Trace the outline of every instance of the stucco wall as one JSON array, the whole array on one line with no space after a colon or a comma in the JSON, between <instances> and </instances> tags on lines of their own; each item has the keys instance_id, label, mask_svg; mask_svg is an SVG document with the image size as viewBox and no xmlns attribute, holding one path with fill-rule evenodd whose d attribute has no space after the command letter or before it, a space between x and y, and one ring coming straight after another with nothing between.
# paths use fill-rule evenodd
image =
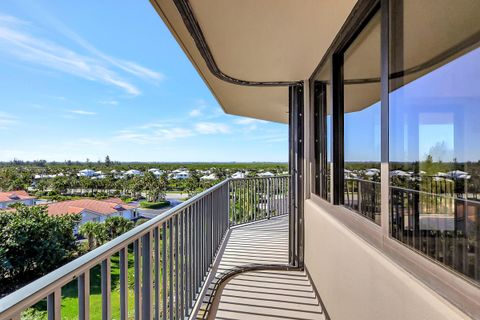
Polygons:
<instances>
[{"instance_id":1,"label":"stucco wall","mask_svg":"<svg viewBox=\"0 0 480 320\"><path fill-rule=\"evenodd\" d=\"M448 319L448 320L469 318L456 308L397 265L369 244L348 229L311 200L307 200L305 204L305 263L308 270L331 318L335 320L410 319Z\"/></svg>"}]
</instances>

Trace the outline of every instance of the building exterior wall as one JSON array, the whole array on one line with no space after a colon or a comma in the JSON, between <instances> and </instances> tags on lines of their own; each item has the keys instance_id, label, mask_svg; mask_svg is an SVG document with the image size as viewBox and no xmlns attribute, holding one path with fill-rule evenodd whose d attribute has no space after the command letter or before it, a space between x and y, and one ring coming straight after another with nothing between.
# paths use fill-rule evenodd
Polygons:
<instances>
[{"instance_id":1,"label":"building exterior wall","mask_svg":"<svg viewBox=\"0 0 480 320\"><path fill-rule=\"evenodd\" d=\"M99 215L87 210L85 210L80 213L81 217L81 221L78 225L74 227L74 234L77 234L79 226L84 224L89 221L100 222L101 222L105 221L108 217L119 216L123 217L129 220L135 218L133 210L127 210L109 215Z\"/></svg>"},{"instance_id":2,"label":"building exterior wall","mask_svg":"<svg viewBox=\"0 0 480 320\"><path fill-rule=\"evenodd\" d=\"M34 205L35 201L34 199L28 199L26 200L18 200L14 201L0 202L0 209L4 209L9 207L11 205L17 203L22 203L28 206L30 206Z\"/></svg>"},{"instance_id":3,"label":"building exterior wall","mask_svg":"<svg viewBox=\"0 0 480 320\"><path fill-rule=\"evenodd\" d=\"M305 265L331 318L336 320L405 319L469 319L469 317L423 284L341 223L311 200L306 200L305 205Z\"/></svg>"}]
</instances>

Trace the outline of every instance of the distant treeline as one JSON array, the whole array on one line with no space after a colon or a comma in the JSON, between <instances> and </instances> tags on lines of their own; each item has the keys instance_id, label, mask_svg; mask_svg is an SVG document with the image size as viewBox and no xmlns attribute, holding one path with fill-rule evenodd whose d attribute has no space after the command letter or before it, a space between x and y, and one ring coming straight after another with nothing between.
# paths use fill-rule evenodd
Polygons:
<instances>
[{"instance_id":1,"label":"distant treeline","mask_svg":"<svg viewBox=\"0 0 480 320\"><path fill-rule=\"evenodd\" d=\"M0 162L0 167L30 167L59 169L66 168L74 170L79 169L79 170L87 168L95 170L101 170L107 168L111 170L127 170L131 169L146 170L153 168L157 168L161 170L171 171L180 168L186 168L190 170L207 170L213 168L221 169L258 170L288 170L288 163L284 162L127 162L113 161L107 156L104 161L72 161L68 160L63 162L40 160L28 161L20 160L16 160L5 162Z\"/></svg>"}]
</instances>

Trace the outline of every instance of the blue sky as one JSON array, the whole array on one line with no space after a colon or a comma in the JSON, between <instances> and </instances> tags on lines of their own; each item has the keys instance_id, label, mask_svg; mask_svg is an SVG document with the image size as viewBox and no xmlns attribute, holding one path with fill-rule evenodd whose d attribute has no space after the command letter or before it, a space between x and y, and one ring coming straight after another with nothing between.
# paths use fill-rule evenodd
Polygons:
<instances>
[{"instance_id":1,"label":"blue sky","mask_svg":"<svg viewBox=\"0 0 480 320\"><path fill-rule=\"evenodd\" d=\"M27 160L41 159L62 161L67 159L96 161L108 155L115 161L287 161L287 126L224 114L220 107L148 1L109 1L1 0L0 5L0 110L0 161L20 159Z\"/></svg>"}]
</instances>

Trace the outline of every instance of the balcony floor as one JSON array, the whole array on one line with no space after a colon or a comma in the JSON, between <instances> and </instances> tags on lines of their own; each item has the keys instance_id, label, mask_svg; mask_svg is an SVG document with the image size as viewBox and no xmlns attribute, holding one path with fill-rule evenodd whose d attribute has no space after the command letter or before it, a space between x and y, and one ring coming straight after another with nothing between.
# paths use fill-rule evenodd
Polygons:
<instances>
[{"instance_id":1,"label":"balcony floor","mask_svg":"<svg viewBox=\"0 0 480 320\"><path fill-rule=\"evenodd\" d=\"M208 312L208 319L226 319L230 320L239 319L325 319L325 315L308 278L304 271L261 270L238 273L219 286ZM255 264L284 265L288 264L288 216L284 216L233 228L216 271L216 278L220 278L224 274L243 266Z\"/></svg>"}]
</instances>

